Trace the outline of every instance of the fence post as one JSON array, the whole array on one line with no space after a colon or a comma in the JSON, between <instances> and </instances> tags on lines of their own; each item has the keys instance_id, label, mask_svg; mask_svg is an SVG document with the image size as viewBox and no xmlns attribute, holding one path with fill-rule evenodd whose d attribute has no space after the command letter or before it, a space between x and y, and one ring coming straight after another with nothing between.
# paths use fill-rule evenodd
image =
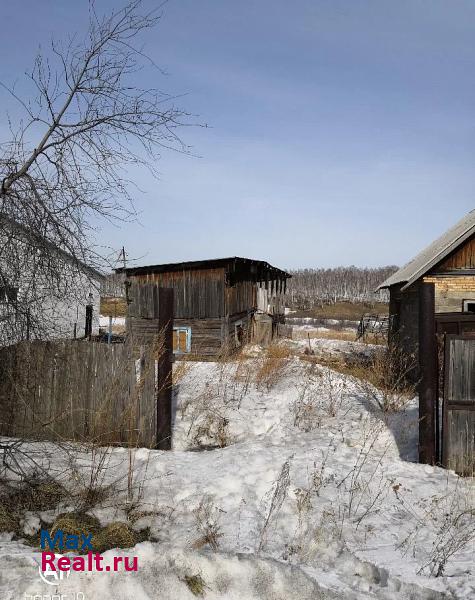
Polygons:
<instances>
[{"instance_id":1,"label":"fence post","mask_svg":"<svg viewBox=\"0 0 475 600\"><path fill-rule=\"evenodd\" d=\"M433 283L421 283L419 295L419 364L420 372L419 395L419 463L436 464L435 411L437 404L437 385L438 381L437 352L435 329L435 289Z\"/></svg>"},{"instance_id":2,"label":"fence post","mask_svg":"<svg viewBox=\"0 0 475 600\"><path fill-rule=\"evenodd\" d=\"M172 425L172 364L173 342L173 318L174 314L173 305L173 289L163 288L158 288L158 306L159 310L158 327L159 333L164 336L163 352L158 361L157 394L156 403L157 401L157 430L156 445L157 449L167 450L171 449Z\"/></svg>"}]
</instances>

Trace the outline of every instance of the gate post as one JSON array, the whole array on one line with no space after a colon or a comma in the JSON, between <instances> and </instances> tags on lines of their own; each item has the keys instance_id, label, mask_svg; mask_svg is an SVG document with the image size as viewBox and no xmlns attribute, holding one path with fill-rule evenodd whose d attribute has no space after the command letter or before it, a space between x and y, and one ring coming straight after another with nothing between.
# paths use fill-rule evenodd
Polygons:
<instances>
[{"instance_id":1,"label":"gate post","mask_svg":"<svg viewBox=\"0 0 475 600\"><path fill-rule=\"evenodd\" d=\"M436 464L436 457L435 411L437 406L437 386L438 382L436 337L435 326L435 288L433 283L421 283L419 295L419 365L420 371L419 394L419 463Z\"/></svg>"},{"instance_id":2,"label":"gate post","mask_svg":"<svg viewBox=\"0 0 475 600\"><path fill-rule=\"evenodd\" d=\"M156 409L156 449L171 450L172 426L172 364L173 342L173 320L174 314L173 303L174 294L173 289L163 288L158 288L158 328L160 336L164 336L163 343L163 350L162 354L158 359L158 367Z\"/></svg>"}]
</instances>

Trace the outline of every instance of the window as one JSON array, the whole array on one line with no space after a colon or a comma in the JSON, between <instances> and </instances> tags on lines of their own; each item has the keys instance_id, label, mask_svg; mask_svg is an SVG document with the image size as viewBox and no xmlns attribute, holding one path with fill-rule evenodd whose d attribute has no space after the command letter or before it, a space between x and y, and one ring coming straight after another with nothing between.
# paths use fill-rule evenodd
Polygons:
<instances>
[{"instance_id":1,"label":"window","mask_svg":"<svg viewBox=\"0 0 475 600\"><path fill-rule=\"evenodd\" d=\"M176 354L180 354L189 353L191 350L191 327L173 327L173 352Z\"/></svg>"},{"instance_id":2,"label":"window","mask_svg":"<svg viewBox=\"0 0 475 600\"><path fill-rule=\"evenodd\" d=\"M475 313L475 299L471 300L463 300L463 312L474 313Z\"/></svg>"},{"instance_id":3,"label":"window","mask_svg":"<svg viewBox=\"0 0 475 600\"><path fill-rule=\"evenodd\" d=\"M0 286L0 304L12 304L16 303L18 295L18 288L10 286Z\"/></svg>"}]
</instances>

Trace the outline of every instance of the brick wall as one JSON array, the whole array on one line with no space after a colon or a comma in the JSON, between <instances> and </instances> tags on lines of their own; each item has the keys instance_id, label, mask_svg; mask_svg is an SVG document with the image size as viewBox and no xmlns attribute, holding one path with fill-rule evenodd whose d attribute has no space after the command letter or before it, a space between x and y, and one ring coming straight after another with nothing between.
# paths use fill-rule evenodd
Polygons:
<instances>
[{"instance_id":1,"label":"brick wall","mask_svg":"<svg viewBox=\"0 0 475 600\"><path fill-rule=\"evenodd\" d=\"M471 299L475 301L475 276L445 276L430 276L424 277L424 282L431 282L435 284L435 303L436 313L445 312L462 312L463 300Z\"/></svg>"}]
</instances>

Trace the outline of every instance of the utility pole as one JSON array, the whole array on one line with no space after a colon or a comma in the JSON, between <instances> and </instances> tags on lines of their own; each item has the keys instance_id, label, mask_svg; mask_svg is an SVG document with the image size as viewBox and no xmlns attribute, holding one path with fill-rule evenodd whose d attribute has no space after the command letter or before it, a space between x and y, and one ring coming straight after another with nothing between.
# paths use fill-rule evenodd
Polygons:
<instances>
[{"instance_id":1,"label":"utility pole","mask_svg":"<svg viewBox=\"0 0 475 600\"><path fill-rule=\"evenodd\" d=\"M123 246L119 254L118 261L122 260L122 266L125 270L127 266L126 263L126 256L125 247Z\"/></svg>"}]
</instances>

